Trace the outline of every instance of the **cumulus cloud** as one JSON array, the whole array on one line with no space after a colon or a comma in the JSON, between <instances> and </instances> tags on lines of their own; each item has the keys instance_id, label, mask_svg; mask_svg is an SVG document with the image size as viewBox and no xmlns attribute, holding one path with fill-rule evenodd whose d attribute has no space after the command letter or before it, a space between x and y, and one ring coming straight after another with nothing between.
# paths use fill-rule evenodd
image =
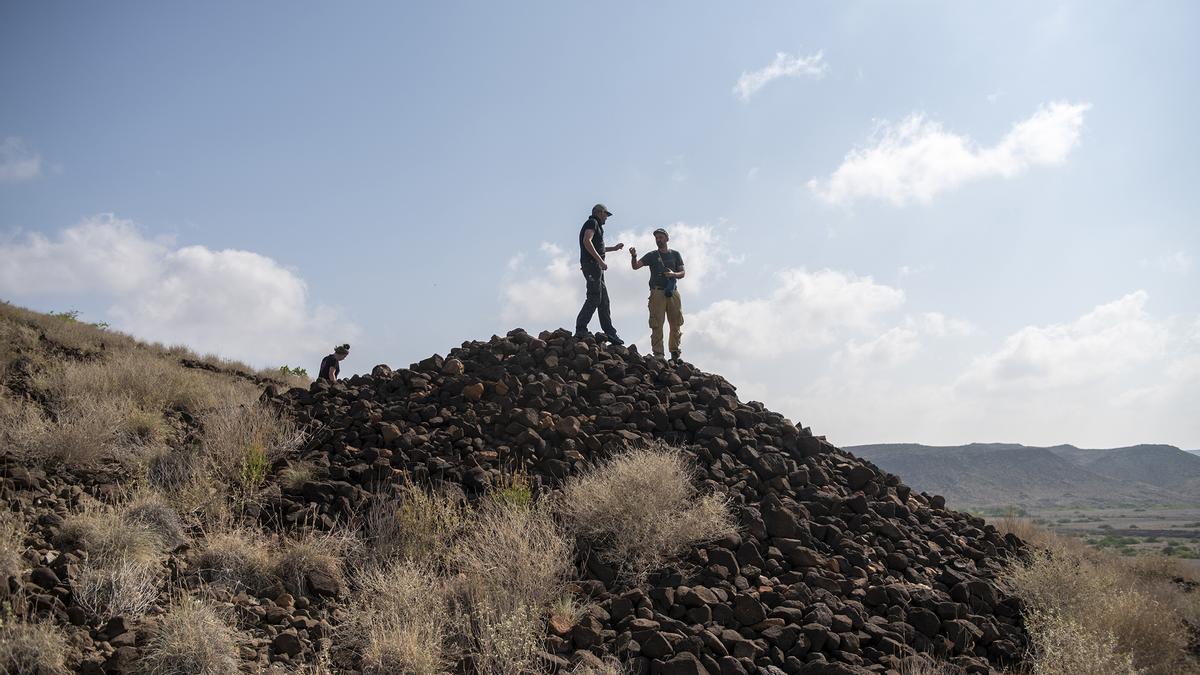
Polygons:
<instances>
[{"instance_id":1,"label":"cumulus cloud","mask_svg":"<svg viewBox=\"0 0 1200 675\"><path fill-rule=\"evenodd\" d=\"M13 182L35 178L41 174L42 168L41 156L28 143L17 137L6 137L0 143L0 182Z\"/></svg>"},{"instance_id":2,"label":"cumulus cloud","mask_svg":"<svg viewBox=\"0 0 1200 675\"><path fill-rule=\"evenodd\" d=\"M176 247L169 239L149 239L132 222L107 215L90 218L50 238L39 234L11 238L0 244L0 292L13 296L40 296L97 294L111 304L109 314L115 327L142 338L172 344L184 344L199 352L211 352L261 365L310 362L336 342L354 339L357 328L340 320L331 308L311 305L305 280L267 256L243 250L214 250L201 246Z\"/></svg>"},{"instance_id":3,"label":"cumulus cloud","mask_svg":"<svg viewBox=\"0 0 1200 675\"><path fill-rule=\"evenodd\" d=\"M810 77L818 79L824 76L827 71L827 65L824 60L823 50L807 56L791 55L784 52L778 52L774 60L767 66L757 71L743 73L732 90L741 100L746 101L754 94L772 81L784 77Z\"/></svg>"},{"instance_id":4,"label":"cumulus cloud","mask_svg":"<svg viewBox=\"0 0 1200 675\"><path fill-rule=\"evenodd\" d=\"M1095 309L1070 323L1025 327L1008 337L998 350L975 359L960 381L959 385L994 390L1000 389L1043 390L1091 384L1106 377L1126 372L1146 362L1163 357L1169 338L1169 325L1151 317L1146 310L1147 292L1139 290Z\"/></svg>"},{"instance_id":5,"label":"cumulus cloud","mask_svg":"<svg viewBox=\"0 0 1200 675\"><path fill-rule=\"evenodd\" d=\"M689 342L697 349L725 358L772 358L801 350L831 345L847 330L866 330L874 326L881 314L899 308L904 302L904 291L874 281L871 277L861 277L829 269L812 272L802 269L789 269L779 274L777 287L768 296L746 300L721 300L688 317Z\"/></svg>"},{"instance_id":6,"label":"cumulus cloud","mask_svg":"<svg viewBox=\"0 0 1200 675\"><path fill-rule=\"evenodd\" d=\"M982 147L968 137L944 129L941 124L916 113L897 124L881 123L868 145L851 150L837 169L825 180L811 179L807 185L817 197L830 204L847 204L862 199L876 199L901 207L914 202L928 204L939 194L971 181L992 177L1012 178L1035 166L1061 164L1080 143L1085 112L1091 107L1088 103L1055 102L1042 107L1030 117L1019 122L995 145Z\"/></svg>"}]
</instances>

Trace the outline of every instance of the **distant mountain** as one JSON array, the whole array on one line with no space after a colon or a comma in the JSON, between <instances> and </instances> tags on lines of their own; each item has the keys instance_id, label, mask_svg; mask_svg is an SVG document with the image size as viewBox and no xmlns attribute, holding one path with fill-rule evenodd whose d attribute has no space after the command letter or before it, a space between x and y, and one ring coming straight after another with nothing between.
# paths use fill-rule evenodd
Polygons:
<instances>
[{"instance_id":1,"label":"distant mountain","mask_svg":"<svg viewBox=\"0 0 1200 675\"><path fill-rule=\"evenodd\" d=\"M950 504L966 508L992 509L1010 506L1057 507L1144 506L1167 503L1200 503L1200 456L1166 445L1146 445L1108 449L1081 449L1074 446L1033 447L1016 444L976 443L962 446L929 446L917 444L883 444L850 446L845 449L897 475L914 488L946 497Z\"/></svg>"}]
</instances>

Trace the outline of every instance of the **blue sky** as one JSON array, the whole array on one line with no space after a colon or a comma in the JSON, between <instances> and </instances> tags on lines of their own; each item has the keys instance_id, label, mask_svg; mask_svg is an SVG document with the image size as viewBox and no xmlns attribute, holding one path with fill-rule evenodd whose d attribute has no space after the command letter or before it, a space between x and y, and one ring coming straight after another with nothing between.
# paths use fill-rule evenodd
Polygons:
<instances>
[{"instance_id":1,"label":"blue sky","mask_svg":"<svg viewBox=\"0 0 1200 675\"><path fill-rule=\"evenodd\" d=\"M838 443L1003 441L1103 445L1156 441L1200 448L1200 297L1197 281L1198 86L1195 3L557 3L174 3L9 3L0 4L0 297L41 310L74 308L137 335L266 365L315 363L338 341L355 345L343 369L362 372L379 362L400 365L520 325L532 331L570 325L583 293L574 238L592 202L604 201L614 213L608 236L649 251L654 227L667 226L690 268L683 286L685 357ZM618 265L609 273L618 330L646 350L645 274Z\"/></svg>"}]
</instances>

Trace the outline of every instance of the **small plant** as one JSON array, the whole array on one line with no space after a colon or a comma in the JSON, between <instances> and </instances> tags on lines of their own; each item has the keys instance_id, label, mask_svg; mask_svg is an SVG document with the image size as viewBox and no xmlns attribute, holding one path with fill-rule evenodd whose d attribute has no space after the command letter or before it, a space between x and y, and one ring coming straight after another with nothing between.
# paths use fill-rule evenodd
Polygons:
<instances>
[{"instance_id":1,"label":"small plant","mask_svg":"<svg viewBox=\"0 0 1200 675\"><path fill-rule=\"evenodd\" d=\"M424 569L408 562L366 571L359 577L359 590L354 594L345 622L339 627L334 655L343 666L360 669L366 675L384 675L390 673L412 673L416 675L432 675L450 671L452 662L448 644L451 633L451 617L446 590L441 581Z\"/></svg>"},{"instance_id":2,"label":"small plant","mask_svg":"<svg viewBox=\"0 0 1200 675\"><path fill-rule=\"evenodd\" d=\"M237 529L211 533L206 539L204 548L197 557L194 564L205 580L215 585L227 587L235 591L244 589L254 593L266 588L276 580L274 569L275 565L274 553L261 535L253 531Z\"/></svg>"},{"instance_id":3,"label":"small plant","mask_svg":"<svg viewBox=\"0 0 1200 675\"><path fill-rule=\"evenodd\" d=\"M103 621L119 615L133 619L144 615L154 603L158 593L158 577L157 570L142 562L127 560L101 566L85 563L80 566L78 574L72 581L72 588L77 604L94 618Z\"/></svg>"},{"instance_id":4,"label":"small plant","mask_svg":"<svg viewBox=\"0 0 1200 675\"><path fill-rule=\"evenodd\" d=\"M281 580L288 591L297 596L310 594L312 579L316 574L332 583L335 591L339 592L344 586L344 566L342 557L354 547L355 542L351 536L328 533L307 533L301 537L289 541L284 545L275 565L275 574Z\"/></svg>"},{"instance_id":5,"label":"small plant","mask_svg":"<svg viewBox=\"0 0 1200 675\"><path fill-rule=\"evenodd\" d=\"M504 507L526 509L530 508L533 502L533 494L528 474L522 470L512 473L503 475L497 485L493 486L489 495L492 501Z\"/></svg>"},{"instance_id":6,"label":"small plant","mask_svg":"<svg viewBox=\"0 0 1200 675\"><path fill-rule=\"evenodd\" d=\"M450 550L467 525L470 512L465 505L439 494L435 494L414 486L409 486L397 494L381 496L368 511L366 519L367 547L376 559L387 562L409 561L430 569L444 570Z\"/></svg>"},{"instance_id":7,"label":"small plant","mask_svg":"<svg viewBox=\"0 0 1200 675\"><path fill-rule=\"evenodd\" d=\"M280 375L286 378L289 377L309 378L309 375L306 369L301 367L290 367L285 364L278 369Z\"/></svg>"},{"instance_id":8,"label":"small plant","mask_svg":"<svg viewBox=\"0 0 1200 675\"><path fill-rule=\"evenodd\" d=\"M315 476L315 471L312 465L307 463L301 462L302 463L292 464L284 468L279 475L279 481L285 488L292 489L300 489L304 484L313 480Z\"/></svg>"},{"instance_id":9,"label":"small plant","mask_svg":"<svg viewBox=\"0 0 1200 675\"><path fill-rule=\"evenodd\" d=\"M253 493L265 483L270 467L270 462L265 448L259 443L252 443L244 448L238 476L239 487L246 493Z\"/></svg>"}]
</instances>

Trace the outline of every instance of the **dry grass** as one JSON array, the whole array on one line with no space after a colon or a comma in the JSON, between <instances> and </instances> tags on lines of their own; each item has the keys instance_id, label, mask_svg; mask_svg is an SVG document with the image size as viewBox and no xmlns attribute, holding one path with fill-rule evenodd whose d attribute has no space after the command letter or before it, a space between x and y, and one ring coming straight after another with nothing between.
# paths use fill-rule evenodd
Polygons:
<instances>
[{"instance_id":1,"label":"dry grass","mask_svg":"<svg viewBox=\"0 0 1200 675\"><path fill-rule=\"evenodd\" d=\"M266 588L275 581L275 555L265 538L257 532L241 529L232 529L209 534L201 551L192 565L200 571L205 580L217 586L227 587L235 591L244 589L254 593Z\"/></svg>"},{"instance_id":2,"label":"dry grass","mask_svg":"<svg viewBox=\"0 0 1200 675\"><path fill-rule=\"evenodd\" d=\"M160 569L143 563L129 560L98 566L90 562L81 563L77 574L72 579L72 590L76 603L94 618L103 621L119 616L135 619L141 617L153 606L158 594Z\"/></svg>"},{"instance_id":3,"label":"dry grass","mask_svg":"<svg viewBox=\"0 0 1200 675\"><path fill-rule=\"evenodd\" d=\"M16 622L10 619L0 619L0 672L16 675L64 675L70 672L67 666L68 643L60 628L48 622L26 623Z\"/></svg>"},{"instance_id":4,"label":"dry grass","mask_svg":"<svg viewBox=\"0 0 1200 675\"><path fill-rule=\"evenodd\" d=\"M242 493L252 493L264 484L274 462L300 446L304 440L304 432L271 408L254 403L249 405L228 405L215 408L203 417L203 433L201 447L218 479Z\"/></svg>"},{"instance_id":5,"label":"dry grass","mask_svg":"<svg viewBox=\"0 0 1200 675\"><path fill-rule=\"evenodd\" d=\"M594 665L582 660L573 668L569 671L570 675L632 675L635 671L610 657L598 665Z\"/></svg>"},{"instance_id":6,"label":"dry grass","mask_svg":"<svg viewBox=\"0 0 1200 675\"><path fill-rule=\"evenodd\" d=\"M0 439L25 460L36 463L49 462L64 463L73 466L90 465L129 453L133 448L128 430L128 421L131 408L127 400L119 398L110 400L81 400L70 405L54 404L53 419L48 419L33 405L24 405L19 411L3 420L0 430Z\"/></svg>"},{"instance_id":7,"label":"dry grass","mask_svg":"<svg viewBox=\"0 0 1200 675\"><path fill-rule=\"evenodd\" d=\"M721 537L736 529L725 498L718 495L698 495L691 467L680 451L662 445L632 449L565 481L558 502L558 509L574 532L592 545L604 561L614 566L624 578L636 581L678 559L692 546Z\"/></svg>"},{"instance_id":8,"label":"dry grass","mask_svg":"<svg viewBox=\"0 0 1200 675\"><path fill-rule=\"evenodd\" d=\"M108 508L97 508L69 517L65 522L58 535L59 544L78 546L86 552L91 563L100 567L114 566L129 561L149 566L158 564L164 553L164 542L156 533L145 527L126 521L119 512Z\"/></svg>"},{"instance_id":9,"label":"dry grass","mask_svg":"<svg viewBox=\"0 0 1200 675\"><path fill-rule=\"evenodd\" d=\"M142 671L148 675L225 675L238 672L237 633L209 604L194 598L184 598L163 616L156 632L142 650Z\"/></svg>"},{"instance_id":10,"label":"dry grass","mask_svg":"<svg viewBox=\"0 0 1200 675\"><path fill-rule=\"evenodd\" d=\"M573 550L571 544L548 510L540 505L524 508L493 502L481 507L471 528L457 541L450 554L453 568L465 576L471 587L470 594L498 612L525 607L541 609L563 594L566 582L572 572Z\"/></svg>"},{"instance_id":11,"label":"dry grass","mask_svg":"<svg viewBox=\"0 0 1200 675\"><path fill-rule=\"evenodd\" d=\"M131 502L125 505L121 512L122 519L133 527L146 530L157 536L163 549L170 552L188 541L181 517L168 500L159 493L146 491L135 496Z\"/></svg>"},{"instance_id":12,"label":"dry grass","mask_svg":"<svg viewBox=\"0 0 1200 675\"><path fill-rule=\"evenodd\" d=\"M289 592L297 596L309 594L308 581L310 575L319 574L333 580L340 589L345 587L344 557L357 548L357 541L352 535L345 533L306 533L299 538L290 540L284 544L275 564L275 573Z\"/></svg>"},{"instance_id":13,"label":"dry grass","mask_svg":"<svg viewBox=\"0 0 1200 675\"><path fill-rule=\"evenodd\" d=\"M541 671L538 657L542 649L541 640L544 628L541 611L529 606L518 606L503 610L497 609L481 599L475 599L466 606L466 612L460 615L460 630L477 671L489 675L524 675Z\"/></svg>"},{"instance_id":14,"label":"dry grass","mask_svg":"<svg viewBox=\"0 0 1200 675\"><path fill-rule=\"evenodd\" d=\"M1179 611L1161 598L1182 595L1156 572L1150 572L1113 555L1087 548L1077 541L1060 538L1050 533L1037 533L1035 540L1045 542L1043 546L1032 550L1027 559L1009 565L1001 581L1009 592L1025 601L1027 626L1035 647L1035 673L1174 673L1186 669L1187 634Z\"/></svg>"},{"instance_id":15,"label":"dry grass","mask_svg":"<svg viewBox=\"0 0 1200 675\"><path fill-rule=\"evenodd\" d=\"M316 472L314 468L311 464L304 462L300 462L287 466L280 472L278 480L283 487L290 489L299 489L306 483L313 480L316 476Z\"/></svg>"},{"instance_id":16,"label":"dry grass","mask_svg":"<svg viewBox=\"0 0 1200 675\"><path fill-rule=\"evenodd\" d=\"M0 583L5 583L8 576L18 576L24 566L22 555L25 549L25 539L28 535L28 531L24 521L19 514L6 511L0 511Z\"/></svg>"},{"instance_id":17,"label":"dry grass","mask_svg":"<svg viewBox=\"0 0 1200 675\"><path fill-rule=\"evenodd\" d=\"M416 487L410 487L392 495L378 498L367 513L365 527L368 550L378 560L388 562L412 562L426 569L445 570L451 548L468 524L469 512L465 506L441 495L437 495Z\"/></svg>"},{"instance_id":18,"label":"dry grass","mask_svg":"<svg viewBox=\"0 0 1200 675\"><path fill-rule=\"evenodd\" d=\"M360 587L337 635L338 658L344 666L359 669L367 675L382 675L399 672L426 675L448 672L453 659L448 647L452 629L452 619L444 586L436 576L410 563L400 563L383 568L365 571L358 579Z\"/></svg>"}]
</instances>

